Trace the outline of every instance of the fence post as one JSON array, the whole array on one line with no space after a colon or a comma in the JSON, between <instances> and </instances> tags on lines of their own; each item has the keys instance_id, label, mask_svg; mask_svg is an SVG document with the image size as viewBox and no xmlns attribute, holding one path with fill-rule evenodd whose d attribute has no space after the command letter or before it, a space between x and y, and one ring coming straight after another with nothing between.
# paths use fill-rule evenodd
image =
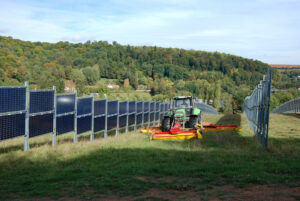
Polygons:
<instances>
[{"instance_id":1,"label":"fence post","mask_svg":"<svg viewBox=\"0 0 300 201\"><path fill-rule=\"evenodd\" d=\"M150 117L151 107L150 109L151 104L151 100L149 100L148 103L148 127L150 127Z\"/></svg>"},{"instance_id":2,"label":"fence post","mask_svg":"<svg viewBox=\"0 0 300 201\"><path fill-rule=\"evenodd\" d=\"M56 86L53 86L54 94L54 101L53 105L54 103L53 114L53 126L52 141L52 146L55 147L56 147L56 114L57 110L56 97Z\"/></svg>"},{"instance_id":3,"label":"fence post","mask_svg":"<svg viewBox=\"0 0 300 201\"><path fill-rule=\"evenodd\" d=\"M107 115L108 111L108 101L107 96L108 95L104 94L105 98L105 124L104 135L104 139L108 138L107 137L107 129L108 121L107 123L108 118L107 117L108 113Z\"/></svg>"},{"instance_id":4,"label":"fence post","mask_svg":"<svg viewBox=\"0 0 300 201\"><path fill-rule=\"evenodd\" d=\"M161 116L161 101L159 101L159 109L158 122L158 126L160 126Z\"/></svg>"},{"instance_id":5,"label":"fence post","mask_svg":"<svg viewBox=\"0 0 300 201\"><path fill-rule=\"evenodd\" d=\"M135 115L134 128L134 132L136 132L137 128L137 98L135 98Z\"/></svg>"},{"instance_id":6,"label":"fence post","mask_svg":"<svg viewBox=\"0 0 300 201\"><path fill-rule=\"evenodd\" d=\"M154 106L153 111L154 109L153 114L153 121L152 126L155 126L156 120L156 111L157 107L156 109L156 102L158 101L154 100Z\"/></svg>"},{"instance_id":7,"label":"fence post","mask_svg":"<svg viewBox=\"0 0 300 201\"><path fill-rule=\"evenodd\" d=\"M25 152L29 150L30 146L29 148L29 94L30 96L29 89L29 83L27 82L25 82L26 91L25 108L26 111L25 116L25 128L24 145L24 150Z\"/></svg>"},{"instance_id":8,"label":"fence post","mask_svg":"<svg viewBox=\"0 0 300 201\"><path fill-rule=\"evenodd\" d=\"M74 130L73 143L75 143L76 145L77 141L77 90L74 91L75 95L75 100L74 115Z\"/></svg>"},{"instance_id":9,"label":"fence post","mask_svg":"<svg viewBox=\"0 0 300 201\"><path fill-rule=\"evenodd\" d=\"M128 116L129 112L129 105L128 96L126 100L127 101L126 104L127 111L126 116L126 127L125 132L127 135L128 131L128 127L129 115Z\"/></svg>"},{"instance_id":10,"label":"fence post","mask_svg":"<svg viewBox=\"0 0 300 201\"><path fill-rule=\"evenodd\" d=\"M91 123L91 130L90 141L93 141L94 139L94 94L91 95L92 99L92 108Z\"/></svg>"},{"instance_id":11,"label":"fence post","mask_svg":"<svg viewBox=\"0 0 300 201\"><path fill-rule=\"evenodd\" d=\"M119 97L117 97L117 120L116 131L115 135L118 136L119 134Z\"/></svg>"},{"instance_id":12,"label":"fence post","mask_svg":"<svg viewBox=\"0 0 300 201\"><path fill-rule=\"evenodd\" d=\"M143 97L142 102L142 125L141 123L142 127L144 127L144 102L145 104L144 99Z\"/></svg>"}]
</instances>

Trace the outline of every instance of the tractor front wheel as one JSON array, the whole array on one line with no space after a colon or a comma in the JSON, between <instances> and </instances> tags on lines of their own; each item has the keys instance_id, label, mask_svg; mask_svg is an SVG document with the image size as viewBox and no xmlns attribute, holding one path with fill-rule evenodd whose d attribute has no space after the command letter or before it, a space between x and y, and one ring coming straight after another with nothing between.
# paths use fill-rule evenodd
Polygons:
<instances>
[{"instance_id":1,"label":"tractor front wheel","mask_svg":"<svg viewBox=\"0 0 300 201\"><path fill-rule=\"evenodd\" d=\"M196 129L196 126L199 120L198 121L198 116L191 116L188 122L188 127L191 128Z\"/></svg>"},{"instance_id":2,"label":"tractor front wheel","mask_svg":"<svg viewBox=\"0 0 300 201\"><path fill-rule=\"evenodd\" d=\"M170 119L171 121L170 117L164 117L162 121L162 132L168 132L170 130L171 126L171 122Z\"/></svg>"}]
</instances>

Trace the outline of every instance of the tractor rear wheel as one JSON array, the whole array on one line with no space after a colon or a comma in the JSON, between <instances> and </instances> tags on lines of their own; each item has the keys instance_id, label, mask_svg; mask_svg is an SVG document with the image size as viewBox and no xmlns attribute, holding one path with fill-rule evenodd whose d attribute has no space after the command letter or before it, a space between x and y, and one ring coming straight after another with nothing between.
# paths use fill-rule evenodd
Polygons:
<instances>
[{"instance_id":1,"label":"tractor rear wheel","mask_svg":"<svg viewBox=\"0 0 300 201\"><path fill-rule=\"evenodd\" d=\"M170 117L164 117L162 121L162 132L168 132L170 130L171 126L171 122L170 119L171 121Z\"/></svg>"},{"instance_id":2,"label":"tractor rear wheel","mask_svg":"<svg viewBox=\"0 0 300 201\"><path fill-rule=\"evenodd\" d=\"M198 116L191 116L188 122L188 127L191 128L196 129L196 126L199 121L198 118Z\"/></svg>"}]
</instances>

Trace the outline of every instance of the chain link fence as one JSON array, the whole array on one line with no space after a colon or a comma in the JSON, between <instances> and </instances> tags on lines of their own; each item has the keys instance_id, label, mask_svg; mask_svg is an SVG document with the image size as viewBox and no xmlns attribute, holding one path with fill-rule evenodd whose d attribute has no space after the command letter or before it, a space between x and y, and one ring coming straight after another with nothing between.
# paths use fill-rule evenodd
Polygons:
<instances>
[{"instance_id":1,"label":"chain link fence","mask_svg":"<svg viewBox=\"0 0 300 201\"><path fill-rule=\"evenodd\" d=\"M268 148L268 140L269 118L270 96L271 91L271 87L272 73L271 69L268 69L267 74L260 83L254 90L251 95L246 97L244 101L244 106L243 111L247 118L249 126L250 126L254 133L254 135L256 135L258 140L264 148Z\"/></svg>"},{"instance_id":2,"label":"chain link fence","mask_svg":"<svg viewBox=\"0 0 300 201\"><path fill-rule=\"evenodd\" d=\"M285 114L300 113L300 97L296 98L287 102L286 102L274 109L271 113L281 113Z\"/></svg>"}]
</instances>

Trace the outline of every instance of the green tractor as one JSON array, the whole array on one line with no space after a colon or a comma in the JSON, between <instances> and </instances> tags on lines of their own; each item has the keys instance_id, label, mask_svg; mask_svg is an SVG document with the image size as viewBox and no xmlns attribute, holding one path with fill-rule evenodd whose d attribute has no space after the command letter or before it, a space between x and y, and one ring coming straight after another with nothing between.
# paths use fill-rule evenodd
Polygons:
<instances>
[{"instance_id":1,"label":"green tractor","mask_svg":"<svg viewBox=\"0 0 300 201\"><path fill-rule=\"evenodd\" d=\"M195 108L194 104L195 100L192 96L178 96L171 100L171 107L167 115L163 117L161 125L162 125L162 131L165 132L169 132L171 128L176 124L174 123L178 123L180 124L182 128L191 128L196 129L196 125L201 123L201 113L200 109L196 108Z\"/></svg>"}]
</instances>

